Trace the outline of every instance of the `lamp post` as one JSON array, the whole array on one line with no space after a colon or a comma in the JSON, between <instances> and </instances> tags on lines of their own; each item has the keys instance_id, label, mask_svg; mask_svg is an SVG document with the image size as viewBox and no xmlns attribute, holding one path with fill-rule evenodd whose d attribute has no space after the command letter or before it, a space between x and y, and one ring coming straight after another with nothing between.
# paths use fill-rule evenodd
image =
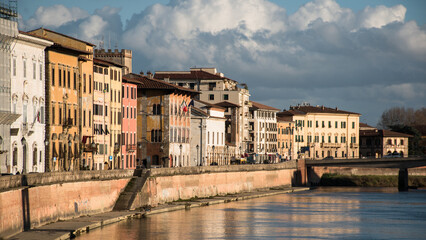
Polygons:
<instances>
[{"instance_id":1,"label":"lamp post","mask_svg":"<svg viewBox=\"0 0 426 240\"><path fill-rule=\"evenodd\" d=\"M182 160L182 149L183 147L181 143L179 146L180 150L180 154L179 163L176 165L182 166L181 161L182 163L183 158Z\"/></svg>"},{"instance_id":2,"label":"lamp post","mask_svg":"<svg viewBox=\"0 0 426 240\"><path fill-rule=\"evenodd\" d=\"M199 146L197 143L196 147L197 153L197 165L201 166L201 163L199 159Z\"/></svg>"},{"instance_id":3,"label":"lamp post","mask_svg":"<svg viewBox=\"0 0 426 240\"><path fill-rule=\"evenodd\" d=\"M94 157L96 150L96 145L94 141L92 140L91 146L92 154L92 170L94 170L94 165L95 165L94 161Z\"/></svg>"},{"instance_id":4,"label":"lamp post","mask_svg":"<svg viewBox=\"0 0 426 240\"><path fill-rule=\"evenodd\" d=\"M227 145L226 148L226 160L225 165L229 165L229 145Z\"/></svg>"},{"instance_id":5,"label":"lamp post","mask_svg":"<svg viewBox=\"0 0 426 240\"><path fill-rule=\"evenodd\" d=\"M215 147L213 144L212 148L213 152L212 155L212 159L213 159L211 163L215 162Z\"/></svg>"},{"instance_id":6,"label":"lamp post","mask_svg":"<svg viewBox=\"0 0 426 240\"><path fill-rule=\"evenodd\" d=\"M67 144L68 146L68 156L64 156L67 158L68 158L69 163L68 164L68 170L70 170L71 163L70 165L71 160L69 156L69 154L72 144L71 140L69 140ZM67 160L65 163L65 168L67 165Z\"/></svg>"}]
</instances>

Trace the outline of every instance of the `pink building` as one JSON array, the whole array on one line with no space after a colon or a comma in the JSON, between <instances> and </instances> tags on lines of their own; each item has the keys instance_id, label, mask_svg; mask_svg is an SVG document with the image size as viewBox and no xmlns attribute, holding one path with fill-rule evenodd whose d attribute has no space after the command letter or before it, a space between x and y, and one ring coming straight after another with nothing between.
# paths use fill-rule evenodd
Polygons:
<instances>
[{"instance_id":1,"label":"pink building","mask_svg":"<svg viewBox=\"0 0 426 240\"><path fill-rule=\"evenodd\" d=\"M120 165L122 169L136 169L136 149L137 117L137 83L135 82L127 81L123 79L122 88L122 125L121 150L122 156Z\"/></svg>"}]
</instances>

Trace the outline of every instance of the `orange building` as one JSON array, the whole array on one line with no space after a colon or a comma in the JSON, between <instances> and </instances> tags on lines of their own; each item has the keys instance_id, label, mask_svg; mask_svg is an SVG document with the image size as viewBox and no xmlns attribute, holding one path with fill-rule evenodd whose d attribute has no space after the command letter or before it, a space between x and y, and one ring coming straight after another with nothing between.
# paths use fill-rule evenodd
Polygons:
<instances>
[{"instance_id":1,"label":"orange building","mask_svg":"<svg viewBox=\"0 0 426 240\"><path fill-rule=\"evenodd\" d=\"M46 55L47 59L46 66L46 138L48 137L49 142L46 153L46 171L67 171L78 170L86 167L91 160L95 149L90 146L93 130L92 120L93 106L93 44L43 28L28 32L37 36L53 41L54 45L46 49ZM82 155L80 150L83 150Z\"/></svg>"},{"instance_id":2,"label":"orange building","mask_svg":"<svg viewBox=\"0 0 426 240\"><path fill-rule=\"evenodd\" d=\"M295 124L291 121L287 121L281 117L277 117L277 129L278 133L277 137L278 145L278 153L281 157L281 161L289 160L293 159L294 155L291 151L293 143L293 138L292 138L294 131Z\"/></svg>"}]
</instances>

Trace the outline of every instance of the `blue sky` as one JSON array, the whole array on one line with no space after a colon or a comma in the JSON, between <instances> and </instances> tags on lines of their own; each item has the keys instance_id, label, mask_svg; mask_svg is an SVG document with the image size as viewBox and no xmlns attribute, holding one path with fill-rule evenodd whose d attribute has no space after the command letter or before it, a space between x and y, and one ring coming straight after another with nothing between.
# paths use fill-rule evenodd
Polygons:
<instances>
[{"instance_id":1,"label":"blue sky","mask_svg":"<svg viewBox=\"0 0 426 240\"><path fill-rule=\"evenodd\" d=\"M133 53L133 71L187 70L191 67L215 67L226 76L248 85L252 100L281 109L304 102L362 113L361 121L375 126L382 112L392 106L417 108L426 107L426 0L298 0L161 0L157 1L75 0L71 1L39 0L20 0L18 8L21 15L20 27L23 31L44 27L100 45L102 41L105 48L112 47L131 49Z\"/></svg>"}]
</instances>

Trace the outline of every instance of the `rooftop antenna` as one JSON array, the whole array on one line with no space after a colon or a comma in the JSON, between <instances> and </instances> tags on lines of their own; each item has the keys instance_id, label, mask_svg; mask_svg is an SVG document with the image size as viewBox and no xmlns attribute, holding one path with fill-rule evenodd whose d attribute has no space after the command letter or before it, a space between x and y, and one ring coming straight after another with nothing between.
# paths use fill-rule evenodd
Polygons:
<instances>
[{"instance_id":1,"label":"rooftop antenna","mask_svg":"<svg viewBox=\"0 0 426 240\"><path fill-rule=\"evenodd\" d=\"M101 40L99 43L99 48L102 49L104 48L104 35L102 35Z\"/></svg>"},{"instance_id":2,"label":"rooftop antenna","mask_svg":"<svg viewBox=\"0 0 426 240\"><path fill-rule=\"evenodd\" d=\"M108 35L109 33L109 40L107 41L109 41L108 45L108 49L111 49L111 35L109 31Z\"/></svg>"}]
</instances>

